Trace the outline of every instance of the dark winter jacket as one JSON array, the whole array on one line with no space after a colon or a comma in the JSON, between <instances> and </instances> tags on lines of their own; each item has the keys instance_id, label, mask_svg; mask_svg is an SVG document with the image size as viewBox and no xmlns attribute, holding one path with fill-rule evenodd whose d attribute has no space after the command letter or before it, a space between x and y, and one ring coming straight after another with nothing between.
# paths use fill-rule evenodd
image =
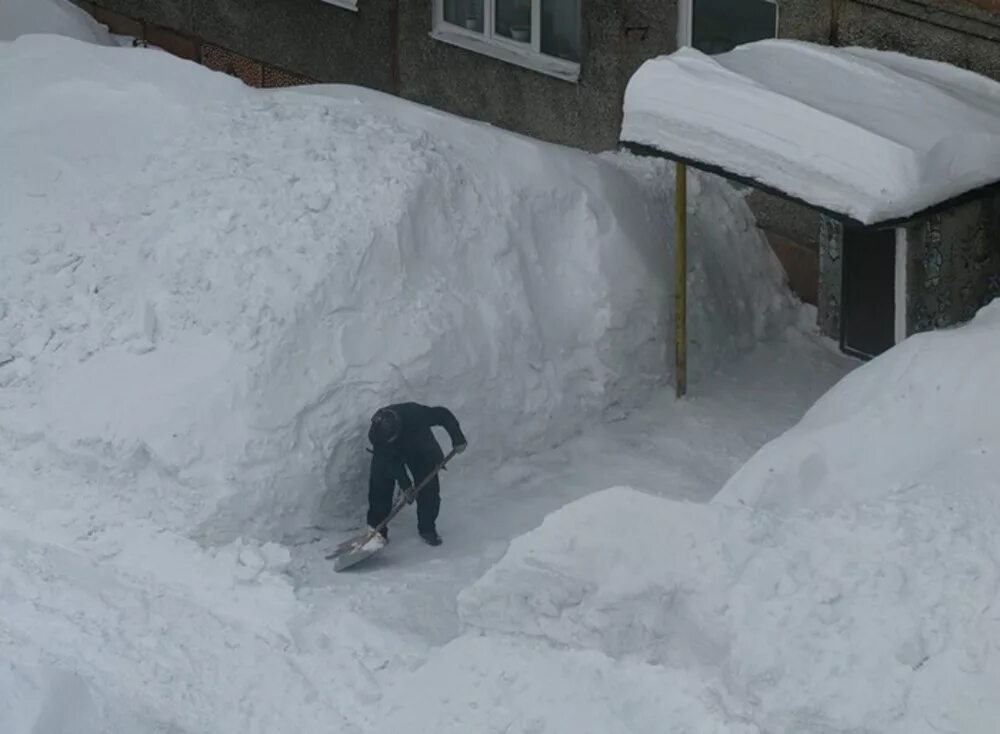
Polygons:
<instances>
[{"instance_id":1,"label":"dark winter jacket","mask_svg":"<svg viewBox=\"0 0 1000 734\"><path fill-rule=\"evenodd\" d=\"M410 485L404 466L408 466L415 474L430 470L445 457L432 431L432 427L442 427L447 432L454 447L467 445L467 441L455 416L449 409L440 406L430 407L413 402L407 402L385 406L374 415L368 436L373 448L373 453L393 465L393 472L400 486L405 488ZM384 411L390 411L396 415L390 417L397 426L396 436L387 442L376 427L378 418L384 417Z\"/></svg>"}]
</instances>

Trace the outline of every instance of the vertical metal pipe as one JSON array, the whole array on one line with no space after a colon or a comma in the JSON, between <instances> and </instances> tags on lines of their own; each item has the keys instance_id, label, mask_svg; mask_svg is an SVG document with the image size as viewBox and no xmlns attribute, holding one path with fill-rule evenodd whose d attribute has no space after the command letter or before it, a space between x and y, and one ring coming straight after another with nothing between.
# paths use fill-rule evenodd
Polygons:
<instances>
[{"instance_id":1,"label":"vertical metal pipe","mask_svg":"<svg viewBox=\"0 0 1000 734\"><path fill-rule=\"evenodd\" d=\"M686 166L680 162L675 165L676 173L675 200L675 373L675 386L677 398L683 397L687 390L686 288L687 208L687 185Z\"/></svg>"}]
</instances>

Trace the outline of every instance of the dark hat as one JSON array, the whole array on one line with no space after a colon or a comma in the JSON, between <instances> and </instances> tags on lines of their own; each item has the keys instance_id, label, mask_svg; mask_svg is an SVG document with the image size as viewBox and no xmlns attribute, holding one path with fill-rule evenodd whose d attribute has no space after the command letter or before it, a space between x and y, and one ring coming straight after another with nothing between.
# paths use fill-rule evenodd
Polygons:
<instances>
[{"instance_id":1,"label":"dark hat","mask_svg":"<svg viewBox=\"0 0 1000 734\"><path fill-rule=\"evenodd\" d=\"M373 446L379 446L388 444L393 442L399 435L401 424L398 414L390 408L383 408L376 412L372 418L368 436Z\"/></svg>"}]
</instances>

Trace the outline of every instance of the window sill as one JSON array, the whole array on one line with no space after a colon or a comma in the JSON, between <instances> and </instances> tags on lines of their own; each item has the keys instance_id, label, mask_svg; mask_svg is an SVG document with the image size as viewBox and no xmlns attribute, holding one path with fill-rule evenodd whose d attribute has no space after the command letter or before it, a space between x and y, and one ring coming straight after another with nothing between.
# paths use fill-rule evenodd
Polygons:
<instances>
[{"instance_id":1,"label":"window sill","mask_svg":"<svg viewBox=\"0 0 1000 734\"><path fill-rule=\"evenodd\" d=\"M358 11L358 0L320 0L323 2L338 7L356 12Z\"/></svg>"},{"instance_id":2,"label":"window sill","mask_svg":"<svg viewBox=\"0 0 1000 734\"><path fill-rule=\"evenodd\" d=\"M459 29L437 28L430 33L433 39L537 72L569 82L575 83L579 81L580 64L528 51L521 51L491 42L474 34Z\"/></svg>"}]
</instances>

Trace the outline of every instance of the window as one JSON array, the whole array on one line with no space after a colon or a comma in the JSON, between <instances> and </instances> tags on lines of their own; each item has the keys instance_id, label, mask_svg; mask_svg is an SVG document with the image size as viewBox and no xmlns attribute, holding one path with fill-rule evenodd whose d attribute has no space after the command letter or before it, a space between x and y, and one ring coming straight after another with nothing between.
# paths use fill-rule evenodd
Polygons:
<instances>
[{"instance_id":1,"label":"window","mask_svg":"<svg viewBox=\"0 0 1000 734\"><path fill-rule=\"evenodd\" d=\"M778 10L775 0L681 0L680 8L679 37L680 46L690 45L707 54L716 54L728 51L744 43L775 37L777 32Z\"/></svg>"},{"instance_id":2,"label":"window","mask_svg":"<svg viewBox=\"0 0 1000 734\"><path fill-rule=\"evenodd\" d=\"M435 19L433 36L438 39L539 71L573 81L578 78L581 55L581 0L434 0Z\"/></svg>"}]
</instances>

